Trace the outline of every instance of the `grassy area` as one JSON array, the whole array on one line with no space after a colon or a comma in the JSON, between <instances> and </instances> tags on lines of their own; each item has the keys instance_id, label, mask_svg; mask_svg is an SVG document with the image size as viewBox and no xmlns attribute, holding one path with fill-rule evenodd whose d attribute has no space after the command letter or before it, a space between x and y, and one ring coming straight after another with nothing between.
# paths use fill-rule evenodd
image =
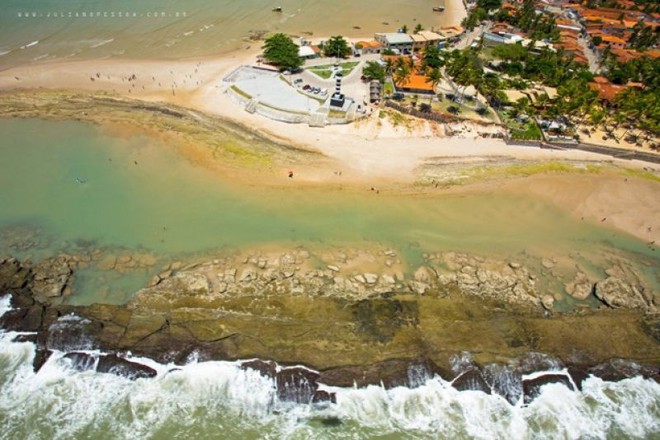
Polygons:
<instances>
[{"instance_id":1,"label":"grassy area","mask_svg":"<svg viewBox=\"0 0 660 440\"><path fill-rule=\"evenodd\" d=\"M307 67L308 70L320 77L324 79L329 79L332 75L334 71L334 64L327 64L321 65ZM345 76L349 75L359 64L359 62L345 62L339 64L341 69L341 73Z\"/></svg>"},{"instance_id":2,"label":"grassy area","mask_svg":"<svg viewBox=\"0 0 660 440\"><path fill-rule=\"evenodd\" d=\"M590 164L583 166L577 166L574 164L562 162L541 162L543 163L523 164L509 165L503 169L504 173L506 174L518 176L529 176L537 174L552 173L597 173L601 171L602 167Z\"/></svg>"},{"instance_id":3,"label":"grassy area","mask_svg":"<svg viewBox=\"0 0 660 440\"><path fill-rule=\"evenodd\" d=\"M628 175L639 178L649 180L656 182L660 182L660 175L649 171L637 169L625 169L625 173Z\"/></svg>"},{"instance_id":4,"label":"grassy area","mask_svg":"<svg viewBox=\"0 0 660 440\"><path fill-rule=\"evenodd\" d=\"M454 116L465 119L496 121L492 110L488 108L486 113L482 116L465 104L458 103L445 99L438 101L430 99L428 95L418 95L416 101L413 95L407 96L398 104L409 108L413 102L417 103L416 108L419 109L422 104L430 104L432 112L453 115L448 109L453 106L458 108L460 112Z\"/></svg>"},{"instance_id":5,"label":"grassy area","mask_svg":"<svg viewBox=\"0 0 660 440\"><path fill-rule=\"evenodd\" d=\"M431 166L426 166L425 177L418 183L422 186L440 185L444 188L512 177L526 177L543 174L599 174L612 169L601 165L577 163L567 161L529 162L506 163L504 160L502 163L484 166L466 167L454 172L454 176L441 171L438 175L438 169ZM636 170L626 170L626 172Z\"/></svg>"},{"instance_id":6,"label":"grassy area","mask_svg":"<svg viewBox=\"0 0 660 440\"><path fill-rule=\"evenodd\" d=\"M501 115L503 121L506 125L510 132L511 139L522 140L542 140L542 135L541 131L534 120L530 118L528 121L524 122L519 121L507 113L503 111Z\"/></svg>"},{"instance_id":7,"label":"grassy area","mask_svg":"<svg viewBox=\"0 0 660 440\"><path fill-rule=\"evenodd\" d=\"M309 69L311 72L323 79L329 79L332 75L332 71L330 70L321 70Z\"/></svg>"}]
</instances>

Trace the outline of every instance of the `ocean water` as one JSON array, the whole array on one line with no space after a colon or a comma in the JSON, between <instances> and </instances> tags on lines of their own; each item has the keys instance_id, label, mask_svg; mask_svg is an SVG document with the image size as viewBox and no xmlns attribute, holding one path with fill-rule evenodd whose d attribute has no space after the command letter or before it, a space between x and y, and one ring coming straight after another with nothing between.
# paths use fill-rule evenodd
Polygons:
<instances>
[{"instance_id":1,"label":"ocean water","mask_svg":"<svg viewBox=\"0 0 660 440\"><path fill-rule=\"evenodd\" d=\"M376 245L390 246L414 269L425 252L457 251L520 261L533 266L544 256L560 256L578 253L581 262L603 268L607 259L617 253L629 259L654 287L658 281L652 272L659 259L645 243L626 234L577 220L556 208L528 197L501 195L411 196L382 193L298 188L293 179L285 188L248 187L232 185L206 169L183 159L172 146L142 136L116 137L84 123L31 120L0 120L0 227L0 254L38 260L64 253L75 255L96 252L105 255L149 255L148 268L121 273L93 265L77 274L73 303L82 304L97 302L123 303L151 276L175 259L187 260L265 246L287 248L302 246L313 248L351 247L369 249Z\"/></svg>"},{"instance_id":2,"label":"ocean water","mask_svg":"<svg viewBox=\"0 0 660 440\"><path fill-rule=\"evenodd\" d=\"M660 437L660 384L637 377L613 383L591 377L584 382L582 391L574 392L559 384L546 385L538 398L528 405L510 403L501 396L477 391L458 391L439 376L430 377L414 389L399 387L387 390L379 386L356 388L320 387L336 394L336 403L298 404L278 400L275 382L253 370L242 370L237 362L192 362L182 367L158 364L146 359L133 359L156 368L156 378L132 380L110 374L75 370L62 353L55 352L36 374L32 369L34 344L11 342L16 334L0 332L0 439L70 439L74 438L157 439L410 439L651 439ZM0 316L10 309L9 296L0 298Z\"/></svg>"},{"instance_id":3,"label":"ocean water","mask_svg":"<svg viewBox=\"0 0 660 440\"><path fill-rule=\"evenodd\" d=\"M263 43L250 41L250 35L257 31L280 32L306 37L337 35L367 37L376 32L393 32L404 24L411 28L420 23L427 29L447 24L450 9L462 10L462 2L455 0L447 3L448 13L432 13L431 9L438 3L424 0L332 0L142 0L138 2L125 0L6 0L0 6L0 68L23 63L56 59L122 57L139 58L174 58L212 55ZM270 10L277 6L284 8L280 14Z\"/></svg>"}]
</instances>

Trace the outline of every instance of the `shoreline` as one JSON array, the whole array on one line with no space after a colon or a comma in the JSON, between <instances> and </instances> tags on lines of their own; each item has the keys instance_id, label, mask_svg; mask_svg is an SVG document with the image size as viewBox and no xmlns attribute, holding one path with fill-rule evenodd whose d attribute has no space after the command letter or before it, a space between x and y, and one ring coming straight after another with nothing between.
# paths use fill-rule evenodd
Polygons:
<instances>
[{"instance_id":1,"label":"shoreline","mask_svg":"<svg viewBox=\"0 0 660 440\"><path fill-rule=\"evenodd\" d=\"M337 157L328 157L322 149L311 151L304 145L288 143L285 138L273 139L269 133L247 123L190 111L177 105L122 98L114 95L32 90L0 93L0 101L4 103L0 116L76 120L95 123L113 135L126 136L141 134L164 140L187 160L212 171L221 179L236 185L289 189L306 187L336 191L367 191L374 187L389 194L425 194L430 196L466 192L489 192L500 189L539 197L569 211L574 218L598 223L606 217L606 223L648 242L660 242L660 209L655 197L659 185L656 168L651 165L630 162L577 151L558 151L508 146L494 139L472 143L466 150L465 139L451 139L438 146L438 139L387 139L380 143L360 145L379 145L379 150L369 152L371 161L383 157L384 146L389 146L391 156L386 158L378 170L367 168L367 176L352 170ZM236 137L241 141L225 152L220 134ZM413 144L430 156L413 156L400 149ZM287 178L286 169L295 169L295 179ZM530 186L529 181L543 181L545 175L549 182ZM349 153L357 147L338 144ZM434 155L442 147L443 157ZM366 158L363 167L370 163Z\"/></svg>"}]
</instances>

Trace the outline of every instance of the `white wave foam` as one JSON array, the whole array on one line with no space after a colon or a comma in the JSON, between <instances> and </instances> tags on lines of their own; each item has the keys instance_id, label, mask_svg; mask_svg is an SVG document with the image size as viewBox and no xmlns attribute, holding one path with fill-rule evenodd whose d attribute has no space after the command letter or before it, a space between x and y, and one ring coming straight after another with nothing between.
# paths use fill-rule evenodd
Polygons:
<instances>
[{"instance_id":1,"label":"white wave foam","mask_svg":"<svg viewBox=\"0 0 660 440\"><path fill-rule=\"evenodd\" d=\"M114 38L110 38L112 39L102 40L97 42L90 45L90 49L91 47L92 49L100 47L113 42L114 40Z\"/></svg>"},{"instance_id":2,"label":"white wave foam","mask_svg":"<svg viewBox=\"0 0 660 440\"><path fill-rule=\"evenodd\" d=\"M12 310L11 301L11 295L5 295L1 297L0 298L0 317L2 316L9 311Z\"/></svg>"},{"instance_id":3,"label":"white wave foam","mask_svg":"<svg viewBox=\"0 0 660 440\"><path fill-rule=\"evenodd\" d=\"M8 54L11 53L11 50L7 50L5 51L0 51L0 56L3 56Z\"/></svg>"},{"instance_id":4,"label":"white wave foam","mask_svg":"<svg viewBox=\"0 0 660 440\"><path fill-rule=\"evenodd\" d=\"M527 406L512 406L502 397L475 391L458 391L440 377L434 377L415 389L400 387L387 390L379 386L360 388L342 388L323 385L319 388L336 394L336 404L300 405L278 401L275 381L254 370L243 370L238 362L195 362L181 367L160 364L148 359L128 356L131 361L145 363L158 371L156 378L132 380L110 374L76 371L62 352L55 352L36 374L32 370L34 344L11 342L12 335L0 333L0 418L8 421L3 430L9 438L27 438L33 428L49 437L62 438L102 435L112 431L115 438L188 437L210 437L212 432L222 432L226 438L256 437L285 438L327 438L329 431L335 437L399 436L490 439L567 438L647 437L660 433L657 404L660 399L660 386L653 381L635 378L611 384L596 378L586 379L582 392L572 392L559 383L543 386L540 396ZM318 420L334 419L345 422L331 428L319 426ZM8 307L6 297L0 299L0 306ZM98 351L87 351L93 355L100 355Z\"/></svg>"},{"instance_id":5,"label":"white wave foam","mask_svg":"<svg viewBox=\"0 0 660 440\"><path fill-rule=\"evenodd\" d=\"M39 40L35 40L25 45L20 47L21 50L36 46L38 43L39 45Z\"/></svg>"}]
</instances>

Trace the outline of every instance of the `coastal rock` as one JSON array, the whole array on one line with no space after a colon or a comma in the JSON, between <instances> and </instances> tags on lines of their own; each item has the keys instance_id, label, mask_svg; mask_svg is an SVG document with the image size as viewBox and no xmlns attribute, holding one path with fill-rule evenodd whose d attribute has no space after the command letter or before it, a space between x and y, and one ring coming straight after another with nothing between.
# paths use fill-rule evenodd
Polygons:
<instances>
[{"instance_id":1,"label":"coastal rock","mask_svg":"<svg viewBox=\"0 0 660 440\"><path fill-rule=\"evenodd\" d=\"M558 383L562 384L571 390L575 391L575 387L573 385L569 376L565 374L558 374L550 373L548 374L544 374L532 379L523 380L523 393L524 403L527 404L531 403L534 399L540 395L544 386L548 384Z\"/></svg>"},{"instance_id":2,"label":"coastal rock","mask_svg":"<svg viewBox=\"0 0 660 440\"><path fill-rule=\"evenodd\" d=\"M415 388L420 386L436 375L440 374L438 367L431 361L427 359L393 359L369 365L341 367L321 372L319 382L328 385L342 387L365 387L369 385L381 385L388 389L400 386Z\"/></svg>"},{"instance_id":3,"label":"coastal rock","mask_svg":"<svg viewBox=\"0 0 660 440\"><path fill-rule=\"evenodd\" d=\"M426 266L422 266L417 269L414 274L414 279L415 281L429 285L435 282L437 278L436 272L431 268Z\"/></svg>"},{"instance_id":4,"label":"coastal rock","mask_svg":"<svg viewBox=\"0 0 660 440\"><path fill-rule=\"evenodd\" d=\"M573 281L565 285L565 289L568 294L574 298L578 300L585 300L593 293L594 287L594 283L590 281L584 273L580 271L576 275Z\"/></svg>"},{"instance_id":5,"label":"coastal rock","mask_svg":"<svg viewBox=\"0 0 660 440\"><path fill-rule=\"evenodd\" d=\"M241 363L241 369L250 369L258 371L261 375L266 377L275 378L277 371L277 364L272 361L267 361L257 359L253 360L247 361Z\"/></svg>"},{"instance_id":6,"label":"coastal rock","mask_svg":"<svg viewBox=\"0 0 660 440\"><path fill-rule=\"evenodd\" d=\"M619 278L610 276L604 280L597 282L594 289L595 296L611 308L634 308L645 309L650 306L646 302L644 297L636 287L629 284Z\"/></svg>"},{"instance_id":7,"label":"coastal rock","mask_svg":"<svg viewBox=\"0 0 660 440\"><path fill-rule=\"evenodd\" d=\"M36 265L33 269L33 277L29 283L31 290L39 297L44 299L59 297L63 294L69 280L73 272L66 257L58 257L51 259L47 259Z\"/></svg>"},{"instance_id":8,"label":"coastal rock","mask_svg":"<svg viewBox=\"0 0 660 440\"><path fill-rule=\"evenodd\" d=\"M281 370L277 373L276 378L277 395L280 400L298 403L309 403L318 388L317 380L319 379L320 373L301 367L289 367Z\"/></svg>"},{"instance_id":9,"label":"coastal rock","mask_svg":"<svg viewBox=\"0 0 660 440\"><path fill-rule=\"evenodd\" d=\"M207 294L210 289L209 279L203 274L198 272L178 272L170 279L179 284L184 291L191 293Z\"/></svg>"},{"instance_id":10,"label":"coastal rock","mask_svg":"<svg viewBox=\"0 0 660 440\"><path fill-rule=\"evenodd\" d=\"M257 279L257 274L255 270L251 268L247 268L242 271L240 276L239 277L239 281L243 283L249 282Z\"/></svg>"},{"instance_id":11,"label":"coastal rock","mask_svg":"<svg viewBox=\"0 0 660 440\"><path fill-rule=\"evenodd\" d=\"M336 403L336 394L323 390L317 390L312 397L312 403L318 403L327 402Z\"/></svg>"},{"instance_id":12,"label":"coastal rock","mask_svg":"<svg viewBox=\"0 0 660 440\"><path fill-rule=\"evenodd\" d=\"M606 381L617 381L636 376L641 376L655 380L656 382L660 382L660 372L656 366L644 366L637 363L622 359L613 359L609 361L592 367L587 372Z\"/></svg>"},{"instance_id":13,"label":"coastal rock","mask_svg":"<svg viewBox=\"0 0 660 440\"><path fill-rule=\"evenodd\" d=\"M451 384L454 388L460 391L470 390L477 391L481 391L487 394L491 394L491 387L485 379L480 369L475 367L467 370L454 379Z\"/></svg>"},{"instance_id":14,"label":"coastal rock","mask_svg":"<svg viewBox=\"0 0 660 440\"><path fill-rule=\"evenodd\" d=\"M503 397L512 405L517 405L521 398L523 393L522 384L522 376L520 372L510 366L501 364L489 364L483 368L482 373L485 380L491 386L492 392Z\"/></svg>"},{"instance_id":15,"label":"coastal rock","mask_svg":"<svg viewBox=\"0 0 660 440\"><path fill-rule=\"evenodd\" d=\"M376 284L376 281L377 283L379 276L373 273L372 273L365 273L363 276L367 284Z\"/></svg>"},{"instance_id":16,"label":"coastal rock","mask_svg":"<svg viewBox=\"0 0 660 440\"><path fill-rule=\"evenodd\" d=\"M17 259L12 258L0 260L0 288L2 291L10 289L20 289L26 287L27 284L31 275L31 269L24 267Z\"/></svg>"},{"instance_id":17,"label":"coastal rock","mask_svg":"<svg viewBox=\"0 0 660 440\"><path fill-rule=\"evenodd\" d=\"M74 352L70 353L66 353L63 357L71 368L81 372L95 369L96 359L95 357L89 354L81 352Z\"/></svg>"},{"instance_id":18,"label":"coastal rock","mask_svg":"<svg viewBox=\"0 0 660 440\"><path fill-rule=\"evenodd\" d=\"M110 355L100 356L97 367L97 372L105 373L109 373L128 378L132 380L143 378L151 378L156 376L157 372L152 368L145 365L130 361L111 353Z\"/></svg>"},{"instance_id":19,"label":"coastal rock","mask_svg":"<svg viewBox=\"0 0 660 440\"><path fill-rule=\"evenodd\" d=\"M543 295L541 299L541 303L544 308L549 311L552 311L554 305L554 301L555 301L554 297L550 295Z\"/></svg>"}]
</instances>

